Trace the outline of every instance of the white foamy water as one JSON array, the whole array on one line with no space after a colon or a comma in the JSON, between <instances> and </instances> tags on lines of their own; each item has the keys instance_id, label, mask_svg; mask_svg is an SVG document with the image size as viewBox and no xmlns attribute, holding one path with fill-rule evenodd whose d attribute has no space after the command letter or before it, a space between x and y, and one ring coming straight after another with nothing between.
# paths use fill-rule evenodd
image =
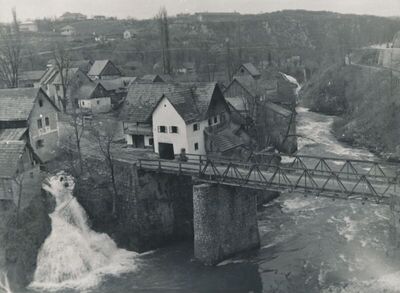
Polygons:
<instances>
[{"instance_id":1,"label":"white foamy water","mask_svg":"<svg viewBox=\"0 0 400 293\"><path fill-rule=\"evenodd\" d=\"M118 248L113 240L107 235L94 232L88 225L86 212L72 195L74 184L73 178L61 173L52 177L43 185L44 189L52 194L56 201L55 211L50 215L52 224L52 231L40 250L37 261L37 266L31 288L38 291L55 291L63 289L71 289L82 290L94 287L100 284L103 277L107 275L117 275L135 270L136 266L134 259L137 254Z\"/></svg>"},{"instance_id":2,"label":"white foamy water","mask_svg":"<svg viewBox=\"0 0 400 293\"><path fill-rule=\"evenodd\" d=\"M3 272L0 272L0 293L13 293L13 291L11 289L7 274Z\"/></svg>"}]
</instances>

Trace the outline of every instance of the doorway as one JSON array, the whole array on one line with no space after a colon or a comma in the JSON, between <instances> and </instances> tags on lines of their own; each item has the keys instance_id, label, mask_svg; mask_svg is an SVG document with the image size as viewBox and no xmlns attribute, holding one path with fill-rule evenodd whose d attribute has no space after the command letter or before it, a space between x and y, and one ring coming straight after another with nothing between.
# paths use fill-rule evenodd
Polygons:
<instances>
[{"instance_id":1,"label":"doorway","mask_svg":"<svg viewBox=\"0 0 400 293\"><path fill-rule=\"evenodd\" d=\"M159 153L160 159L163 159L172 160L175 158L174 153L174 151L173 144L167 143L159 143Z\"/></svg>"}]
</instances>

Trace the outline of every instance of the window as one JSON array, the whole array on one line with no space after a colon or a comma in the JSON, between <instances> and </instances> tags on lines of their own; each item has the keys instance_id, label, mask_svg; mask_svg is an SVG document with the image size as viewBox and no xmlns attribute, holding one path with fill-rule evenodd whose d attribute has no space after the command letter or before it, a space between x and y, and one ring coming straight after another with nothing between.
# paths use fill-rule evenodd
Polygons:
<instances>
[{"instance_id":1,"label":"window","mask_svg":"<svg viewBox=\"0 0 400 293\"><path fill-rule=\"evenodd\" d=\"M83 102L82 100L82 106L86 105L85 104L84 100Z\"/></svg>"},{"instance_id":2,"label":"window","mask_svg":"<svg viewBox=\"0 0 400 293\"><path fill-rule=\"evenodd\" d=\"M218 116L214 116L214 123L218 123Z\"/></svg>"},{"instance_id":3,"label":"window","mask_svg":"<svg viewBox=\"0 0 400 293\"><path fill-rule=\"evenodd\" d=\"M178 127L176 126L171 126L170 128L170 132L173 133L178 133Z\"/></svg>"},{"instance_id":4,"label":"window","mask_svg":"<svg viewBox=\"0 0 400 293\"><path fill-rule=\"evenodd\" d=\"M166 126L158 126L158 132L161 133L166 133Z\"/></svg>"},{"instance_id":5,"label":"window","mask_svg":"<svg viewBox=\"0 0 400 293\"><path fill-rule=\"evenodd\" d=\"M36 148L40 148L44 147L44 140L42 139L40 139L36 141Z\"/></svg>"},{"instance_id":6,"label":"window","mask_svg":"<svg viewBox=\"0 0 400 293\"><path fill-rule=\"evenodd\" d=\"M60 89L60 86L59 85L55 85L56 92L57 91L61 90Z\"/></svg>"},{"instance_id":7,"label":"window","mask_svg":"<svg viewBox=\"0 0 400 293\"><path fill-rule=\"evenodd\" d=\"M149 138L149 145L152 146L154 145L154 139L153 138Z\"/></svg>"},{"instance_id":8,"label":"window","mask_svg":"<svg viewBox=\"0 0 400 293\"><path fill-rule=\"evenodd\" d=\"M50 125L49 118L47 117L45 117L45 125L48 126Z\"/></svg>"},{"instance_id":9,"label":"window","mask_svg":"<svg viewBox=\"0 0 400 293\"><path fill-rule=\"evenodd\" d=\"M196 123L194 124L193 125L193 131L198 131L199 127L200 126Z\"/></svg>"},{"instance_id":10,"label":"window","mask_svg":"<svg viewBox=\"0 0 400 293\"><path fill-rule=\"evenodd\" d=\"M198 150L199 146L199 144L197 143L194 144L194 149L197 150Z\"/></svg>"},{"instance_id":11,"label":"window","mask_svg":"<svg viewBox=\"0 0 400 293\"><path fill-rule=\"evenodd\" d=\"M208 120L208 125L211 126L212 124L212 119L210 117Z\"/></svg>"},{"instance_id":12,"label":"window","mask_svg":"<svg viewBox=\"0 0 400 293\"><path fill-rule=\"evenodd\" d=\"M99 99L98 101L97 99L97 105L101 104L100 103Z\"/></svg>"},{"instance_id":13,"label":"window","mask_svg":"<svg viewBox=\"0 0 400 293\"><path fill-rule=\"evenodd\" d=\"M37 125L40 130L43 126L42 123L42 119L38 119L37 121Z\"/></svg>"},{"instance_id":14,"label":"window","mask_svg":"<svg viewBox=\"0 0 400 293\"><path fill-rule=\"evenodd\" d=\"M43 107L43 100L39 100L39 106L42 107Z\"/></svg>"}]
</instances>

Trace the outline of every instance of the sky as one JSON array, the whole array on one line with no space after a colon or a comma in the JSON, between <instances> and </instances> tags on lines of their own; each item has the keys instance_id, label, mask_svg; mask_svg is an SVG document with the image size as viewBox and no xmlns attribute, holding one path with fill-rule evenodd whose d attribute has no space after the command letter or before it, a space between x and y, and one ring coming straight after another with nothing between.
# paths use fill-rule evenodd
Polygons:
<instances>
[{"instance_id":1,"label":"sky","mask_svg":"<svg viewBox=\"0 0 400 293\"><path fill-rule=\"evenodd\" d=\"M236 11L242 13L255 13L276 11L286 9L324 10L344 13L369 14L383 16L400 16L400 0L0 0L0 22L10 21L11 15L11 9L16 6L18 18L22 20L39 18L60 16L64 11L76 12L80 12L89 16L98 15L115 16L119 18L133 17L139 19L150 18L154 16L161 6L165 6L169 14L201 12L207 11L212 12L229 12Z\"/></svg>"}]
</instances>

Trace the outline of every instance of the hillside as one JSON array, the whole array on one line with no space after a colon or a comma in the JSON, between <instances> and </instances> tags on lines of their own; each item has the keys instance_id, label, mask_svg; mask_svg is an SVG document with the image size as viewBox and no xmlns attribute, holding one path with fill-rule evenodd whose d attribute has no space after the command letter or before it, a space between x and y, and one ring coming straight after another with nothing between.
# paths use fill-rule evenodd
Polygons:
<instances>
[{"instance_id":1,"label":"hillside","mask_svg":"<svg viewBox=\"0 0 400 293\"><path fill-rule=\"evenodd\" d=\"M262 68L270 66L295 76L302 82L305 73L308 78L321 67L336 62L352 49L372 44L390 41L395 33L400 29L400 20L373 16L347 15L328 12L316 12L297 10L288 10L279 12L251 15L233 14L229 15L211 14L200 19L198 15L188 15L169 18L170 44L173 68L179 68L186 62L195 62L198 80L216 79L224 82L240 63L249 61ZM158 25L155 19L143 20L87 20L69 24L76 26L80 34L87 35L86 39L80 36L79 43L94 42L92 34L109 36L114 39L106 44L99 44L96 48L74 51L73 58L111 59L129 74L157 73L161 71L161 51ZM122 40L122 33L127 27L137 30L137 38L132 40ZM40 25L57 32L66 22L54 22ZM37 45L31 50L40 51L44 45L43 36L37 35L39 41L29 40ZM43 64L46 56L42 56L32 61L35 64ZM296 62L290 59L299 56ZM25 66L37 68L29 63Z\"/></svg>"},{"instance_id":2,"label":"hillside","mask_svg":"<svg viewBox=\"0 0 400 293\"><path fill-rule=\"evenodd\" d=\"M312 79L302 90L302 103L313 110L321 113L341 115L334 125L334 131L339 139L354 145L366 147L377 154L384 155L391 154L397 158L400 154L398 147L400 143L400 75L389 70L357 65L343 66L336 65L329 68L319 76Z\"/></svg>"}]
</instances>

